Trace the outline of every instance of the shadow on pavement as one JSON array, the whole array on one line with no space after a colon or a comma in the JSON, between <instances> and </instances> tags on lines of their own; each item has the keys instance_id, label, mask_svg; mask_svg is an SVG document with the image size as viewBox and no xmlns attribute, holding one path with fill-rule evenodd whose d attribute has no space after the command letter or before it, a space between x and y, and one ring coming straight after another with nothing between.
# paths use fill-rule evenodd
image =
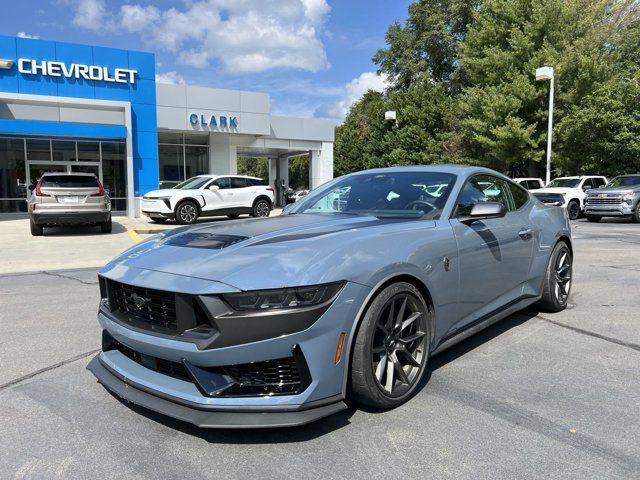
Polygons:
<instances>
[{"instance_id":1,"label":"shadow on pavement","mask_svg":"<svg viewBox=\"0 0 640 480\"><path fill-rule=\"evenodd\" d=\"M44 227L44 237L51 237L78 236L95 235L99 236L110 235L100 232L100 226L82 225L71 225L67 226ZM123 225L115 220L112 220L112 234L123 233L127 231L127 228Z\"/></svg>"},{"instance_id":2,"label":"shadow on pavement","mask_svg":"<svg viewBox=\"0 0 640 480\"><path fill-rule=\"evenodd\" d=\"M357 409L372 414L384 413L386 411L360 406L356 407L351 405L348 409L310 424L297 427L235 430L231 429L202 429L185 422L168 417L135 405L112 393L113 397L139 414L149 419L186 434L195 436L212 443L253 444L304 442L314 439L349 425L350 419ZM519 326L536 316L538 312L533 309L528 309L506 318L431 358L424 376L414 395L418 393L428 386L428 382L432 372L457 359L515 327Z\"/></svg>"}]
</instances>

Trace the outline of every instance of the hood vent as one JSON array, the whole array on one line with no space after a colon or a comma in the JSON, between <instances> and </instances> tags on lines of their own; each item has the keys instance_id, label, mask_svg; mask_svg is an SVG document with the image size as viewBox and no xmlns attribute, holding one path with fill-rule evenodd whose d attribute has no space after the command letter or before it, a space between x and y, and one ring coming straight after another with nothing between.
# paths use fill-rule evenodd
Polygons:
<instances>
[{"instance_id":1,"label":"hood vent","mask_svg":"<svg viewBox=\"0 0 640 480\"><path fill-rule=\"evenodd\" d=\"M183 233L171 236L165 240L164 244L167 245L187 247L211 249L221 249L225 248L249 238L245 236L227 235L203 232L185 232Z\"/></svg>"}]
</instances>

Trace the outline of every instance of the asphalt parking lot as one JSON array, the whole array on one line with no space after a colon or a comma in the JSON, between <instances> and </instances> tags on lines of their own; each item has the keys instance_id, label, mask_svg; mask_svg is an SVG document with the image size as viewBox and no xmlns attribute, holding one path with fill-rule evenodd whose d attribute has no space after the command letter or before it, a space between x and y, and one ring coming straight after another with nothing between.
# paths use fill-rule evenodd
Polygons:
<instances>
[{"instance_id":1,"label":"asphalt parking lot","mask_svg":"<svg viewBox=\"0 0 640 480\"><path fill-rule=\"evenodd\" d=\"M574 286L569 310L553 315L529 310L511 317L431 359L429 379L415 398L397 410L380 412L351 409L308 426L282 430L221 431L199 429L119 401L96 382L85 366L99 347L100 330L94 316L99 298L95 267L60 270L37 269L0 275L0 478L326 478L640 478L640 225L613 221L591 224L582 220L574 222L575 254Z\"/></svg>"}]
</instances>

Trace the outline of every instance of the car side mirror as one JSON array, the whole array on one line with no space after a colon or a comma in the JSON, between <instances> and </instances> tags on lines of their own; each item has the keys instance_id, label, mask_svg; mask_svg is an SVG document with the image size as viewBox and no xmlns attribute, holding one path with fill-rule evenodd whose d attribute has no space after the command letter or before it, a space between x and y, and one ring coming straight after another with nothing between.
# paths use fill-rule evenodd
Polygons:
<instances>
[{"instance_id":1,"label":"car side mirror","mask_svg":"<svg viewBox=\"0 0 640 480\"><path fill-rule=\"evenodd\" d=\"M506 206L499 202L480 202L473 206L469 215L460 219L460 223L470 224L476 221L497 218L501 218L505 216L507 212Z\"/></svg>"},{"instance_id":2,"label":"car side mirror","mask_svg":"<svg viewBox=\"0 0 640 480\"><path fill-rule=\"evenodd\" d=\"M587 191L591 189L592 187L588 185L583 185L582 190L586 192Z\"/></svg>"},{"instance_id":3,"label":"car side mirror","mask_svg":"<svg viewBox=\"0 0 640 480\"><path fill-rule=\"evenodd\" d=\"M214 191L219 190L219 186L217 185L211 185L210 187L209 185L209 190Z\"/></svg>"},{"instance_id":4,"label":"car side mirror","mask_svg":"<svg viewBox=\"0 0 640 480\"><path fill-rule=\"evenodd\" d=\"M31 192L37 187L34 185L29 185L28 188L30 192L31 190Z\"/></svg>"}]
</instances>

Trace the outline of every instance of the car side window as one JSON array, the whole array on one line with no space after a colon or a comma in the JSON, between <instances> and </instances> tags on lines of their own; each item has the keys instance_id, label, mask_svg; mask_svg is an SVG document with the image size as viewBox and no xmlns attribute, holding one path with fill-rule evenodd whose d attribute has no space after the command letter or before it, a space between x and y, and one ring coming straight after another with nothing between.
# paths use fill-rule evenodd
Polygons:
<instances>
[{"instance_id":1,"label":"car side window","mask_svg":"<svg viewBox=\"0 0 640 480\"><path fill-rule=\"evenodd\" d=\"M527 191L516 184L508 183L508 186L510 190L514 205L516 210L520 208L526 204L529 199L529 195Z\"/></svg>"},{"instance_id":2,"label":"car side window","mask_svg":"<svg viewBox=\"0 0 640 480\"><path fill-rule=\"evenodd\" d=\"M246 179L237 177L231 177L231 188L244 188L248 186L247 183Z\"/></svg>"},{"instance_id":3,"label":"car side window","mask_svg":"<svg viewBox=\"0 0 640 480\"><path fill-rule=\"evenodd\" d=\"M217 179L212 182L212 185L216 185L221 189L226 189L230 188L230 179L227 177L223 177Z\"/></svg>"},{"instance_id":4,"label":"car side window","mask_svg":"<svg viewBox=\"0 0 640 480\"><path fill-rule=\"evenodd\" d=\"M476 175L468 180L463 189L458 199L456 212L456 216L461 217L470 215L472 209L475 204L485 202L496 202L501 203L510 211L514 210L510 195L508 191L509 187L505 181L489 175Z\"/></svg>"},{"instance_id":5,"label":"car side window","mask_svg":"<svg viewBox=\"0 0 640 480\"><path fill-rule=\"evenodd\" d=\"M601 178L595 178L595 188L599 188L599 187L604 185L607 183Z\"/></svg>"}]
</instances>

